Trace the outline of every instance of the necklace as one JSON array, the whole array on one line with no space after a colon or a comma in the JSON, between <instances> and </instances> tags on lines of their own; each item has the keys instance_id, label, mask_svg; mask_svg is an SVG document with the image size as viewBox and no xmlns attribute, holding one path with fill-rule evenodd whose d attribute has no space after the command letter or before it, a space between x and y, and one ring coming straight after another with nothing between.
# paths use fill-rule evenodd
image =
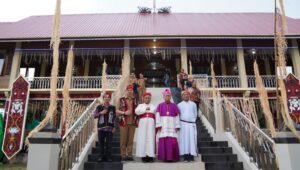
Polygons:
<instances>
[{"instance_id":1,"label":"necklace","mask_svg":"<svg viewBox=\"0 0 300 170\"><path fill-rule=\"evenodd\" d=\"M169 109L169 104L167 104L167 110L166 114L169 115L170 114Z\"/></svg>"}]
</instances>

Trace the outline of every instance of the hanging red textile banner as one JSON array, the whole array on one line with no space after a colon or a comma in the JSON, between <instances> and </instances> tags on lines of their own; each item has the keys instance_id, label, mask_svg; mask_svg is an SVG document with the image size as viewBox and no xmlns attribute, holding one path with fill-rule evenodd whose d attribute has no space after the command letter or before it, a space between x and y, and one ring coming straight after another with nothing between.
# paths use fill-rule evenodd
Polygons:
<instances>
[{"instance_id":1,"label":"hanging red textile banner","mask_svg":"<svg viewBox=\"0 0 300 170\"><path fill-rule=\"evenodd\" d=\"M289 112L291 117L295 123L295 127L298 128L300 128L300 86L299 81L293 74L289 74L285 79L285 83L287 95L288 105Z\"/></svg>"},{"instance_id":2,"label":"hanging red textile banner","mask_svg":"<svg viewBox=\"0 0 300 170\"><path fill-rule=\"evenodd\" d=\"M27 111L27 107L29 98L29 94L30 84L24 77L20 75L17 79L13 82L10 96L10 100L7 113L8 113L6 117L6 123L4 136L2 150L6 157L9 159L13 158L22 148L25 128L26 119Z\"/></svg>"}]
</instances>

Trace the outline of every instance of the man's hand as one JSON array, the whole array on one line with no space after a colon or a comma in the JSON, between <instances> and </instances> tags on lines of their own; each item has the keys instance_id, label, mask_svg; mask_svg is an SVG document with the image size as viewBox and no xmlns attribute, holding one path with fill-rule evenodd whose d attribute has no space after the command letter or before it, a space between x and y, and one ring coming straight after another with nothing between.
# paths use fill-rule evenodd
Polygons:
<instances>
[{"instance_id":1,"label":"man's hand","mask_svg":"<svg viewBox=\"0 0 300 170\"><path fill-rule=\"evenodd\" d=\"M161 130L161 127L157 127L156 129L156 133Z\"/></svg>"},{"instance_id":2,"label":"man's hand","mask_svg":"<svg viewBox=\"0 0 300 170\"><path fill-rule=\"evenodd\" d=\"M115 132L115 128L113 128L112 131L113 135Z\"/></svg>"},{"instance_id":3,"label":"man's hand","mask_svg":"<svg viewBox=\"0 0 300 170\"><path fill-rule=\"evenodd\" d=\"M131 113L128 109L125 113L125 115L130 115Z\"/></svg>"},{"instance_id":4,"label":"man's hand","mask_svg":"<svg viewBox=\"0 0 300 170\"><path fill-rule=\"evenodd\" d=\"M180 128L177 128L175 129L177 133L178 132L180 131Z\"/></svg>"},{"instance_id":5,"label":"man's hand","mask_svg":"<svg viewBox=\"0 0 300 170\"><path fill-rule=\"evenodd\" d=\"M109 110L105 109L99 113L102 114L102 115L107 113L108 111Z\"/></svg>"}]
</instances>

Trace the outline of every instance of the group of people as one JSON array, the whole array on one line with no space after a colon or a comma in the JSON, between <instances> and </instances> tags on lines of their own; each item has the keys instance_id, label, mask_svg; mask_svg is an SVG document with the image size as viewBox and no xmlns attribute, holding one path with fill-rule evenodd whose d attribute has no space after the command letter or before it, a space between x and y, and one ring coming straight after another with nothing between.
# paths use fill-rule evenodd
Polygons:
<instances>
[{"instance_id":1,"label":"group of people","mask_svg":"<svg viewBox=\"0 0 300 170\"><path fill-rule=\"evenodd\" d=\"M133 143L135 131L137 127L136 153L136 157L141 157L143 162L153 162L156 155L158 155L157 159L163 161L171 162L180 160L180 155L183 156L184 162L193 161L195 156L197 156L197 132L196 123L198 108L194 101L190 100L191 96L190 92L187 90L182 91L182 97L183 101L177 105L171 102L172 95L170 89L165 89L163 92L164 101L157 106L151 105L151 93L144 92L142 96L144 102L138 105L134 95L134 86L129 84L126 88L126 93L124 97L120 98L119 106L115 107L110 104L110 94L106 93L103 95L104 103L98 106L93 116L98 119L98 134L100 147L99 162L104 160L108 161L112 161L111 154L111 143L113 134L115 130L115 121L119 116L120 124L120 145L122 162L129 161L133 161Z\"/></svg>"}]
</instances>

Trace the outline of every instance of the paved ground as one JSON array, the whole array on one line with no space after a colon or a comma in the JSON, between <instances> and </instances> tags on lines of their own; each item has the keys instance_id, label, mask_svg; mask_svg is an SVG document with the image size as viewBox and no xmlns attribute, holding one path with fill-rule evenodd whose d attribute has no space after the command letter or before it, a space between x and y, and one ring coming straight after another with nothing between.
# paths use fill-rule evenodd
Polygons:
<instances>
[{"instance_id":1,"label":"paved ground","mask_svg":"<svg viewBox=\"0 0 300 170\"><path fill-rule=\"evenodd\" d=\"M6 164L0 164L0 170L26 170L26 164L14 164L10 165Z\"/></svg>"}]
</instances>

